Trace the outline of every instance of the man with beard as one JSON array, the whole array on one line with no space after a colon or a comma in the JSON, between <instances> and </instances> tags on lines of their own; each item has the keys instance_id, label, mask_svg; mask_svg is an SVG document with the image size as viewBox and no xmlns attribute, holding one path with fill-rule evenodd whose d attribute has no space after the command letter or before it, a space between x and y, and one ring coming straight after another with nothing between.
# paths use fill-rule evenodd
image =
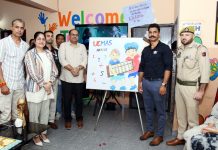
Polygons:
<instances>
[{"instance_id":1,"label":"man with beard","mask_svg":"<svg viewBox=\"0 0 218 150\"><path fill-rule=\"evenodd\" d=\"M178 133L176 138L165 143L170 146L181 145L185 144L185 141L183 135L185 131L194 127L198 125L198 104L202 99L205 92L206 86L209 81L210 70L210 66L208 52L207 48L205 46L195 43L193 39L194 37L194 26L188 26L181 30L180 35L182 45L178 48L177 55L177 74L175 94L176 110L178 121Z\"/></svg>"},{"instance_id":2,"label":"man with beard","mask_svg":"<svg viewBox=\"0 0 218 150\"><path fill-rule=\"evenodd\" d=\"M46 41L46 45L47 47L52 53L56 66L58 69L58 78L60 75L61 69L61 65L59 61L58 54L58 50L56 49L52 46L53 42L53 32L49 30L47 31L44 32L44 33ZM48 124L49 124L51 128L56 129L58 128L56 123L55 122L56 106L57 100L58 84L58 80L56 80L56 83L54 87L54 99L51 100L50 103L49 117L49 121Z\"/></svg>"},{"instance_id":3,"label":"man with beard","mask_svg":"<svg viewBox=\"0 0 218 150\"><path fill-rule=\"evenodd\" d=\"M16 19L12 21L12 34L0 40L0 112L1 110L0 119L0 124L7 122L13 119L13 120L17 118L17 103L18 99L22 98L26 98L25 97L24 91L25 92L24 86L25 82L24 73L24 64L23 62L24 56L28 48L29 47L27 43L21 39L25 29L25 22L21 19Z\"/></svg>"},{"instance_id":4,"label":"man with beard","mask_svg":"<svg viewBox=\"0 0 218 150\"><path fill-rule=\"evenodd\" d=\"M165 104L166 88L167 83L170 77L172 66L172 52L168 46L160 41L160 28L158 24L150 24L148 28L149 41L150 45L144 48L141 57L141 62L139 68L139 92L143 92L143 96L146 115L146 131L140 138L140 140L146 140L151 137L155 136L151 142L150 141L150 146L157 146L163 141L164 131L166 120ZM154 108L156 108L157 112L158 125L156 133L154 135Z\"/></svg>"}]
</instances>

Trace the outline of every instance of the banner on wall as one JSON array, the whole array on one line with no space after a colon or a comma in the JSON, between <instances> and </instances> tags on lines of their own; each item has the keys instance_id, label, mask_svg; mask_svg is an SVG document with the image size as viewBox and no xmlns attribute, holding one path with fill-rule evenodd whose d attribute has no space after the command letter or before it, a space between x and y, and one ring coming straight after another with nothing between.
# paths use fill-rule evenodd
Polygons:
<instances>
[{"instance_id":1,"label":"banner on wall","mask_svg":"<svg viewBox=\"0 0 218 150\"><path fill-rule=\"evenodd\" d=\"M128 25L130 28L138 26L143 26L141 25L149 24L154 22L154 16L152 10L151 4L151 0L146 0L146 1L132 5L123 8L123 10L124 18L126 23L128 23Z\"/></svg>"},{"instance_id":2,"label":"banner on wall","mask_svg":"<svg viewBox=\"0 0 218 150\"><path fill-rule=\"evenodd\" d=\"M138 70L141 56L141 52L146 45L142 38L90 38L89 51L88 62L87 81L86 88L89 89L107 90L118 91L125 91L138 92Z\"/></svg>"}]
</instances>

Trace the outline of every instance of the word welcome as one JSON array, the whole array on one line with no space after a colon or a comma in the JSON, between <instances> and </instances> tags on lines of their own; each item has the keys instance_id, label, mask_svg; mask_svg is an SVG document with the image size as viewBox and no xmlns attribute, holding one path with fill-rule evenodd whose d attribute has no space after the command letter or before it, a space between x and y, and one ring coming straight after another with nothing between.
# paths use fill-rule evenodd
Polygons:
<instances>
[{"instance_id":1,"label":"word welcome","mask_svg":"<svg viewBox=\"0 0 218 150\"><path fill-rule=\"evenodd\" d=\"M102 13L96 13L98 14L90 13L86 13L82 10L80 13L80 15L78 14L73 14L73 16L71 11L68 11L67 15L64 15L60 12L58 12L59 24L60 27L68 27L70 23L74 26L76 24L93 24L116 23L124 23L124 15L122 14L119 15L119 14L115 12L111 13L112 12Z\"/></svg>"}]
</instances>

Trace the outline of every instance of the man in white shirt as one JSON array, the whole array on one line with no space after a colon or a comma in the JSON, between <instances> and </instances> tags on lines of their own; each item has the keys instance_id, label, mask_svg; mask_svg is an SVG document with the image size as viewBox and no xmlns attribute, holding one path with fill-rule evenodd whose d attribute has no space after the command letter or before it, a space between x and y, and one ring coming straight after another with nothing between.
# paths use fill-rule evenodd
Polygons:
<instances>
[{"instance_id":1,"label":"man in white shirt","mask_svg":"<svg viewBox=\"0 0 218 150\"><path fill-rule=\"evenodd\" d=\"M24 31L25 24L23 20L19 19L16 19L12 21L12 34L9 36L5 38L0 40L0 112L1 110L0 119L0 124L7 122L13 119L13 120L17 118L17 102L19 98L25 98L24 93L24 85L25 81L24 76L24 68L23 59L26 52L28 48L29 47L27 43L22 40L21 37L23 35Z\"/></svg>"},{"instance_id":2,"label":"man in white shirt","mask_svg":"<svg viewBox=\"0 0 218 150\"><path fill-rule=\"evenodd\" d=\"M71 116L71 112L72 94L76 95L75 96L75 110L78 129L83 127L83 118L82 114L83 108L83 103L82 99L83 91L83 85L84 79L83 74L85 66L86 68L87 62L87 52L85 46L82 44L78 43L78 38L79 34L77 30L73 29L69 31L70 40L71 41L62 43L60 47L58 52L59 54L59 60L62 66L62 69L60 77L62 84L63 94L62 92L63 98L64 108L65 128L70 130L71 126L71 122L72 118Z\"/></svg>"}]
</instances>

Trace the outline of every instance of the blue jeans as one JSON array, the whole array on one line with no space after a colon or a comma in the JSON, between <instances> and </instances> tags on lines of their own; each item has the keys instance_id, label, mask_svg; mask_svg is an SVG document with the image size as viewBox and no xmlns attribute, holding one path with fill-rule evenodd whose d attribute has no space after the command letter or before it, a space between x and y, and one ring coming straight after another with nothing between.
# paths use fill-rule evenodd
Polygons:
<instances>
[{"instance_id":1,"label":"blue jeans","mask_svg":"<svg viewBox=\"0 0 218 150\"><path fill-rule=\"evenodd\" d=\"M146 131L149 131L153 132L154 130L154 108L156 108L157 112L158 126L156 134L156 136L163 136L164 134L164 130L166 121L165 102L165 96L161 96L159 93L159 90L162 82L161 78L160 80L148 81L150 80L143 79L143 83L142 81L143 87L143 97L145 109L146 117Z\"/></svg>"},{"instance_id":2,"label":"blue jeans","mask_svg":"<svg viewBox=\"0 0 218 150\"><path fill-rule=\"evenodd\" d=\"M62 85L59 85L58 83L58 87L57 98L56 111L57 112L61 114L62 114Z\"/></svg>"}]
</instances>

